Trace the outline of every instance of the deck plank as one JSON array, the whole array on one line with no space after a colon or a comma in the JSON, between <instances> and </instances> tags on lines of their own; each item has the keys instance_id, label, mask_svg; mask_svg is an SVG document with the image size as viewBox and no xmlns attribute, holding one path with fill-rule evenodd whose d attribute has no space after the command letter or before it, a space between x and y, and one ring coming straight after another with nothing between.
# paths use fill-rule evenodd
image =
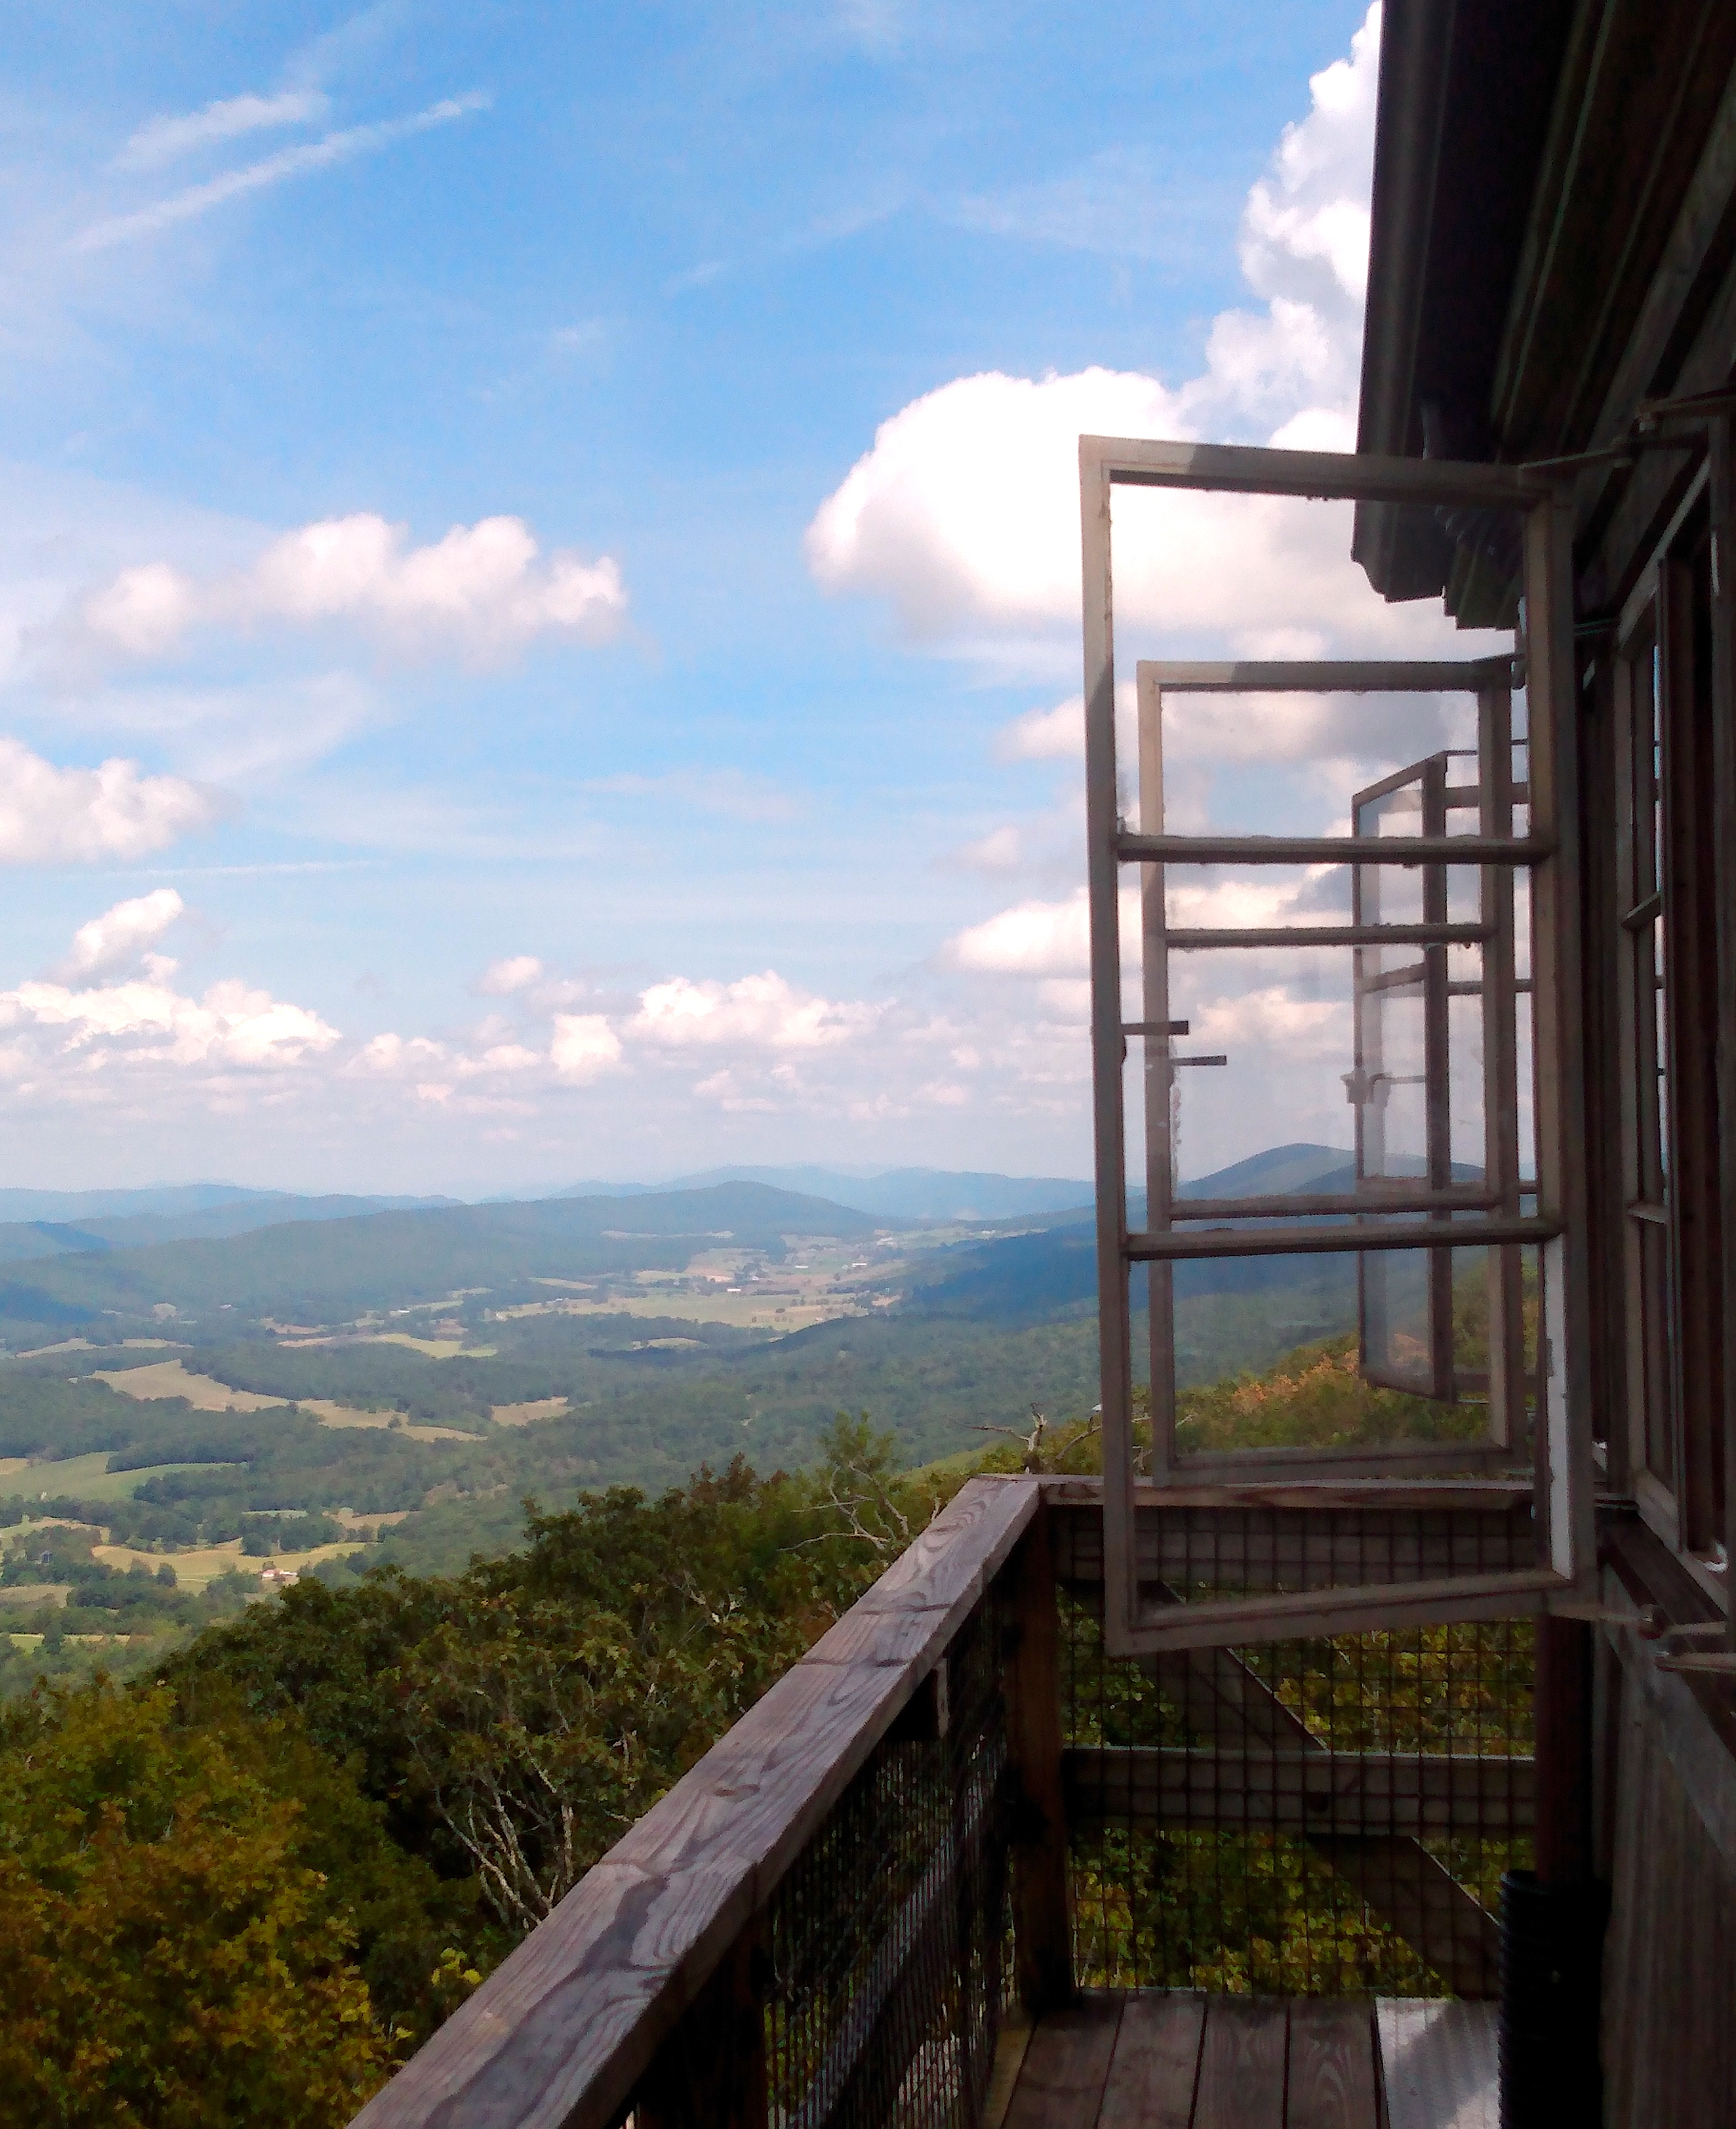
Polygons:
<instances>
[{"instance_id":1,"label":"deck plank","mask_svg":"<svg viewBox=\"0 0 1736 2129\"><path fill-rule=\"evenodd\" d=\"M1188 2129L1192 2117L1206 1998L1198 1992L1178 1991L1134 1995L1125 2005L1101 2108L1101 2129Z\"/></svg>"},{"instance_id":2,"label":"deck plank","mask_svg":"<svg viewBox=\"0 0 1736 2129\"><path fill-rule=\"evenodd\" d=\"M1122 2016L1122 1999L1106 1996L1084 1998L1075 2005L1045 2014L1033 2033L1005 2120L1004 2129L1097 2129L1106 2080Z\"/></svg>"},{"instance_id":3,"label":"deck plank","mask_svg":"<svg viewBox=\"0 0 1736 2129\"><path fill-rule=\"evenodd\" d=\"M1298 1998L1291 2004L1286 2129L1377 2129L1377 2104L1372 2007L1365 1998Z\"/></svg>"},{"instance_id":4,"label":"deck plank","mask_svg":"<svg viewBox=\"0 0 1736 2129\"><path fill-rule=\"evenodd\" d=\"M1207 2003L1192 2129L1284 2129L1289 2007L1283 1999L1214 1995Z\"/></svg>"},{"instance_id":5,"label":"deck plank","mask_svg":"<svg viewBox=\"0 0 1736 2129\"><path fill-rule=\"evenodd\" d=\"M1496 2007L1491 2003L1434 1999L1379 1998L1377 2008L1387 2114L1392 2129L1498 2129L1499 2114Z\"/></svg>"}]
</instances>

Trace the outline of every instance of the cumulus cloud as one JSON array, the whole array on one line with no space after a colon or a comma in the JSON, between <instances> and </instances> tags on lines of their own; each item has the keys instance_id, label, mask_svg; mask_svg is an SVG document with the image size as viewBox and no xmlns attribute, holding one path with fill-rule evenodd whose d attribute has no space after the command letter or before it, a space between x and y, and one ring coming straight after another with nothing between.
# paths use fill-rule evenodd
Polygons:
<instances>
[{"instance_id":1,"label":"cumulus cloud","mask_svg":"<svg viewBox=\"0 0 1736 2129\"><path fill-rule=\"evenodd\" d=\"M1085 891L1082 889L1061 902L1027 900L958 933L942 950L943 961L954 967L972 972L1037 976L1073 975L1089 968L1089 914Z\"/></svg>"},{"instance_id":2,"label":"cumulus cloud","mask_svg":"<svg viewBox=\"0 0 1736 2129\"><path fill-rule=\"evenodd\" d=\"M835 1002L798 989L771 970L727 984L676 977L644 990L629 1030L635 1037L663 1047L730 1045L781 1050L811 1050L841 1043L873 1024L877 1008L867 1004Z\"/></svg>"},{"instance_id":3,"label":"cumulus cloud","mask_svg":"<svg viewBox=\"0 0 1736 2129\"><path fill-rule=\"evenodd\" d=\"M375 1036L362 1045L345 1067L347 1072L354 1076L392 1079L409 1076L444 1065L447 1057L446 1045L428 1037L406 1038L393 1031Z\"/></svg>"},{"instance_id":4,"label":"cumulus cloud","mask_svg":"<svg viewBox=\"0 0 1736 2129\"><path fill-rule=\"evenodd\" d=\"M989 679L1045 679L1077 657L1081 595L1077 441L1082 434L1252 442L1329 451L1353 449L1381 12L1371 7L1347 54L1313 77L1307 113L1287 128L1244 205L1238 250L1250 298L1213 321L1196 374L1172 379L1098 367L1030 378L994 372L947 381L892 413L811 520L806 540L810 572L824 590L884 600L913 645L973 660ZM1474 655L1496 644L1458 635L1432 607L1385 605L1350 560L1350 506L1126 488L1113 501L1121 807L1133 812L1134 665L1138 659ZM979 1098L1060 1112L1078 1098L1087 1066L1089 910L1080 879L1083 702L1074 695L1037 703L1001 728L991 750L1001 764L1055 764L1062 773L1048 811L993 826L963 854L965 862L1019 876L1006 907L947 937L932 960L954 986L989 1078ZM1172 695L1164 703L1165 822L1173 831L1344 832L1348 794L1382 772L1467 737L1458 698ZM1309 946L1178 955L1170 968L1172 1007L1231 1067L1183 1075L1193 1158L1210 1166L1254 1150L1276 1131L1342 1141L1349 1038L1348 955ZM1171 924L1199 928L1299 924L1343 913L1344 869L1172 869L1167 895ZM977 219L1010 235L1112 248L1089 210L1130 169L1099 160L1076 179L996 205ZM1138 957L1139 895L1129 880L1120 911L1125 976Z\"/></svg>"},{"instance_id":5,"label":"cumulus cloud","mask_svg":"<svg viewBox=\"0 0 1736 2129\"><path fill-rule=\"evenodd\" d=\"M13 739L0 737L0 863L11 864L88 863L107 860L135 860L166 847L183 833L210 825L219 808L215 794L177 776L145 774L136 761L112 757L94 769L60 768L44 760Z\"/></svg>"},{"instance_id":6,"label":"cumulus cloud","mask_svg":"<svg viewBox=\"0 0 1736 2129\"><path fill-rule=\"evenodd\" d=\"M309 524L278 538L244 572L202 579L161 560L130 567L89 593L78 607L74 634L104 654L143 660L163 658L179 650L196 628L243 628L267 622L303 626L347 623L401 650L430 653L452 648L473 658L498 657L548 633L595 643L614 633L625 615L627 598L617 563L607 555L590 561L568 550L542 557L536 539L521 519L501 516L452 528L440 541L410 548L406 529L370 512Z\"/></svg>"},{"instance_id":7,"label":"cumulus cloud","mask_svg":"<svg viewBox=\"0 0 1736 2129\"><path fill-rule=\"evenodd\" d=\"M524 955L497 960L486 969L477 987L485 995L507 996L523 990L536 982L543 972L543 963L533 955Z\"/></svg>"},{"instance_id":8,"label":"cumulus cloud","mask_svg":"<svg viewBox=\"0 0 1736 2129\"><path fill-rule=\"evenodd\" d=\"M1167 922L1175 929L1263 928L1341 920L1336 891L1345 881L1345 868L1322 865L1288 869L1201 869L1204 874L1176 869L1165 891ZM1082 886L1063 898L1026 900L952 935L937 956L941 966L982 974L1071 979L1088 974L1090 942L1088 894ZM1139 889L1129 885L1122 889L1119 916L1124 954L1136 951L1142 919ZM1303 948L1269 949L1286 965L1294 967ZM1238 965L1263 966L1268 957L1239 948Z\"/></svg>"},{"instance_id":9,"label":"cumulus cloud","mask_svg":"<svg viewBox=\"0 0 1736 2129\"><path fill-rule=\"evenodd\" d=\"M1077 628L1079 592L1077 441L1082 433L1188 439L1213 435L1351 448L1366 251L1380 11L1375 7L1354 39L1351 55L1314 77L1310 115L1286 131L1269 174L1251 192L1243 220L1241 261L1263 309L1226 311L1213 322L1202 373L1174 387L1153 376L1097 368L1034 379L991 373L957 379L911 402L879 426L873 445L817 512L806 535L810 569L825 590L873 593L891 601L911 636L930 641ZM1418 631L1415 615L1377 607L1348 560L1349 508L1155 492L1117 498L1117 612L1129 618L1233 641L1244 655L1277 655L1276 636L1289 638L1289 655L1318 655L1334 630L1358 618L1372 643L1402 642Z\"/></svg>"},{"instance_id":10,"label":"cumulus cloud","mask_svg":"<svg viewBox=\"0 0 1736 2129\"><path fill-rule=\"evenodd\" d=\"M1020 828L1008 823L964 846L959 854L959 861L969 869L988 873L1008 872L1018 869L1025 855L1025 838Z\"/></svg>"},{"instance_id":11,"label":"cumulus cloud","mask_svg":"<svg viewBox=\"0 0 1736 2129\"><path fill-rule=\"evenodd\" d=\"M314 121L324 117L329 107L327 97L316 89L294 88L265 96L250 93L213 102L191 113L154 116L135 131L115 160L117 169L155 169L202 149L258 131Z\"/></svg>"},{"instance_id":12,"label":"cumulus cloud","mask_svg":"<svg viewBox=\"0 0 1736 2129\"><path fill-rule=\"evenodd\" d=\"M618 1067L621 1058L621 1043L604 1014L555 1014L549 1057L559 1078L569 1083L583 1084Z\"/></svg>"},{"instance_id":13,"label":"cumulus cloud","mask_svg":"<svg viewBox=\"0 0 1736 2129\"><path fill-rule=\"evenodd\" d=\"M71 951L53 973L60 982L77 985L126 967L150 947L184 912L180 893L171 888L160 888L140 898L121 901L74 932ZM174 965L152 956L159 969L166 975Z\"/></svg>"},{"instance_id":14,"label":"cumulus cloud","mask_svg":"<svg viewBox=\"0 0 1736 2129\"><path fill-rule=\"evenodd\" d=\"M232 979L217 982L197 1000L174 992L165 979L153 976L107 987L76 989L53 982L27 983L0 995L0 1029L13 1038L31 1034L42 1040L42 1048L94 1069L134 1064L260 1067L294 1065L331 1047L340 1036L316 1014Z\"/></svg>"},{"instance_id":15,"label":"cumulus cloud","mask_svg":"<svg viewBox=\"0 0 1736 2129\"><path fill-rule=\"evenodd\" d=\"M1077 694L1048 710L1034 709L1016 717L997 735L993 746L996 758L1002 761L1065 760L1082 759L1084 746L1084 706L1082 694Z\"/></svg>"}]
</instances>

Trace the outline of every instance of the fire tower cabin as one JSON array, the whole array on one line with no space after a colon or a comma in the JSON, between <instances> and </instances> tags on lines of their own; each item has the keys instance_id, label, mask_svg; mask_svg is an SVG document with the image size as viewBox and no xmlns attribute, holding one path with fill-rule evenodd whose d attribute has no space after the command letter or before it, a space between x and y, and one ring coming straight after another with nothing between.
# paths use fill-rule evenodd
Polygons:
<instances>
[{"instance_id":1,"label":"fire tower cabin","mask_svg":"<svg viewBox=\"0 0 1736 2129\"><path fill-rule=\"evenodd\" d=\"M1736 584L1731 526L1736 351L1736 7L1723 0L1386 0L1358 450L1354 455L1081 439L1103 1476L974 1479L863 1601L625 1837L364 2112L368 2129L796 2129L1005 2123L1007 2129L1365 2129L1491 2123L1680 2129L1736 2122L1736 1655L1729 1595L1736 1378ZM1238 1106L1290 1100L1353 1142L1335 1174L1213 1203L1179 1185L1181 1145L1206 1145ZM1268 1318L1273 1352L1307 1345L1311 1312L1356 1332L1317 1344L1325 1424L1274 1431L1255 1376L1206 1394L1191 1365L1202 1295ZM1263 663L1181 661L1217 622L1188 607L1226 575L1272 606ZM1282 1072L1248 1079L1248 1000L1298 1031Z\"/></svg>"}]
</instances>

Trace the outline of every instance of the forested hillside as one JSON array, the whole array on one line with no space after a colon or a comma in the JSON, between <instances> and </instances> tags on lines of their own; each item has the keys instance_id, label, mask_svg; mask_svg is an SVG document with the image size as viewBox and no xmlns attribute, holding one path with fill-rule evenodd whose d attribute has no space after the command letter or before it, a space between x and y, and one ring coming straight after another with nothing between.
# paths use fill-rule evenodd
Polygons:
<instances>
[{"instance_id":1,"label":"forested hillside","mask_svg":"<svg viewBox=\"0 0 1736 2129\"><path fill-rule=\"evenodd\" d=\"M21 2126L97 2122L136 2093L144 2119L269 2122L335 2129L615 1841L892 1560L973 1469L1092 1469L1098 1438L1088 1420L997 1442L944 1469L902 1472L899 1443L863 1422L835 1420L809 1472L759 1476L743 1457L650 1498L633 1488L589 1493L559 1513L532 1509L513 1549L444 1577L382 1569L339 1587L304 1578L156 1661L133 1685L41 1686L0 1707L0 1935L10 1953L0 2075ZM1343 1336L1296 1349L1269 1369L1187 1393L1181 1417L1192 1439L1344 1442L1463 1430L1467 1416L1367 1384ZM103 2005L104 2048L89 2047L92 2003ZM1462 1334L1475 1341L1475 1294L1467 1288ZM264 1415L296 1440L294 1414Z\"/></svg>"},{"instance_id":2,"label":"forested hillside","mask_svg":"<svg viewBox=\"0 0 1736 2129\"><path fill-rule=\"evenodd\" d=\"M1058 1422L1087 1414L1097 1397L1093 1231L1067 1215L971 1226L900 1224L749 1181L675 1193L388 1212L16 1267L36 1281L31 1307L60 1307L78 1320L52 1331L13 1322L14 1350L0 1370L0 1681L148 1664L154 1651L259 1589L261 1572L353 1579L382 1564L446 1573L515 1543L526 1498L561 1508L586 1488L625 1484L660 1488L744 1455L761 1471L810 1468L838 1412L870 1412L907 1466L968 1452L1035 1406ZM1347 1265L1315 1259L1186 1267L1177 1279L1181 1379L1210 1383L1350 1322L1354 1296ZM1318 1173L1327 1150L1286 1147L1213 1184L1253 1189Z\"/></svg>"}]
</instances>

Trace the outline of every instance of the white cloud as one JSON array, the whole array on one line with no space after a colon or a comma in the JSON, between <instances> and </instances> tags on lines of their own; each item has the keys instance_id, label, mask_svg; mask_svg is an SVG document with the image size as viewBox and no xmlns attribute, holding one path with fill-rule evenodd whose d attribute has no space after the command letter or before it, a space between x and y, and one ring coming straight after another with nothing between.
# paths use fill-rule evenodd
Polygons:
<instances>
[{"instance_id":1,"label":"white cloud","mask_svg":"<svg viewBox=\"0 0 1736 2129\"><path fill-rule=\"evenodd\" d=\"M145 774L137 762L113 757L92 769L56 767L11 738L0 738L0 864L44 864L134 860L164 848L184 833L209 825L219 810L215 794L177 776Z\"/></svg>"},{"instance_id":2,"label":"white cloud","mask_svg":"<svg viewBox=\"0 0 1736 2129\"><path fill-rule=\"evenodd\" d=\"M1070 979L1087 975L1091 960L1087 891L1082 886L1059 900L1027 899L958 932L945 941L938 957L940 966L981 974ZM1205 880L1177 873L1165 890L1168 925L1177 929L1263 928L1333 919L1334 910L1320 898L1344 874L1342 867L1287 868L1277 879L1268 867L1237 874L1216 867ZM1136 952L1142 918L1138 888L1124 885L1118 917L1124 956ZM1237 964L1258 968L1267 957L1239 948ZM1270 950L1293 968L1301 947ZM1055 998L1077 1000L1062 987L1053 987Z\"/></svg>"},{"instance_id":3,"label":"white cloud","mask_svg":"<svg viewBox=\"0 0 1736 2129\"><path fill-rule=\"evenodd\" d=\"M524 955L497 960L486 969L477 987L486 995L507 996L523 990L536 982L543 972L543 963L533 955Z\"/></svg>"},{"instance_id":4,"label":"white cloud","mask_svg":"<svg viewBox=\"0 0 1736 2129\"><path fill-rule=\"evenodd\" d=\"M517 1073L536 1069L545 1061L541 1054L519 1043L509 1041L491 1045L478 1058L462 1060L457 1068L461 1076L468 1077L505 1073Z\"/></svg>"},{"instance_id":5,"label":"white cloud","mask_svg":"<svg viewBox=\"0 0 1736 2129\"><path fill-rule=\"evenodd\" d=\"M814 518L806 538L810 568L824 588L885 597L916 639L967 639L1077 629L1079 592L1077 440L1082 433L1184 438L1226 435L1352 446L1380 14L1377 6L1355 37L1351 55L1315 76L1310 116L1286 131L1269 175L1251 192L1243 221L1242 262L1264 311L1226 311L1213 324L1202 373L1175 387L1152 376L1096 369L1033 379L992 372L948 383L895 413ZM1379 606L1348 560L1349 508L1148 491L1117 498L1116 603L1121 617L1232 641L1244 655L1272 655L1274 630L1320 650L1334 631L1358 622L1372 642L1405 641L1419 632L1418 617ZM1040 746L1050 735L1032 725L1024 742Z\"/></svg>"},{"instance_id":6,"label":"white cloud","mask_svg":"<svg viewBox=\"0 0 1736 2129\"><path fill-rule=\"evenodd\" d=\"M1381 14L1376 5L1353 38L1350 56L1334 62L1310 79L1312 108L1308 118L1284 128L1271 177L1258 181L1250 192L1239 245L1240 264L1251 286L1263 297L1297 298L1328 312L1335 302L1359 311L1365 292L1370 220L1367 193L1373 139Z\"/></svg>"},{"instance_id":7,"label":"white cloud","mask_svg":"<svg viewBox=\"0 0 1736 2129\"><path fill-rule=\"evenodd\" d=\"M214 102L190 114L153 116L133 133L116 160L117 168L136 169L156 169L202 148L257 131L313 121L324 117L329 107L327 97L316 90L301 88L263 96L252 93Z\"/></svg>"},{"instance_id":8,"label":"white cloud","mask_svg":"<svg viewBox=\"0 0 1736 2129\"><path fill-rule=\"evenodd\" d=\"M406 530L372 512L309 524L280 537L242 573L201 579L160 560L125 569L83 599L76 633L93 647L140 660L162 658L178 650L195 627L244 627L261 622L353 623L402 650L430 653L451 646L477 658L507 653L544 633L562 633L594 643L614 633L625 612L626 597L617 563L606 555L589 562L570 550L557 550L542 560L535 537L521 519L500 516L454 527L438 542L407 548Z\"/></svg>"},{"instance_id":9,"label":"white cloud","mask_svg":"<svg viewBox=\"0 0 1736 2129\"><path fill-rule=\"evenodd\" d=\"M117 903L100 916L88 922L74 933L71 951L54 973L61 982L75 985L113 972L131 962L157 940L183 913L184 904L178 891L165 888ZM165 973L174 965L158 962Z\"/></svg>"},{"instance_id":10,"label":"white cloud","mask_svg":"<svg viewBox=\"0 0 1736 2129\"><path fill-rule=\"evenodd\" d=\"M1082 695L1074 695L1049 710L1030 710L1015 719L997 735L993 749L996 759L1004 761L1082 759L1084 746L1084 707Z\"/></svg>"},{"instance_id":11,"label":"white cloud","mask_svg":"<svg viewBox=\"0 0 1736 2129\"><path fill-rule=\"evenodd\" d=\"M556 1014L554 1018L554 1034L549 1054L555 1072L564 1080L582 1084L620 1065L622 1045L605 1015Z\"/></svg>"},{"instance_id":12,"label":"white cloud","mask_svg":"<svg viewBox=\"0 0 1736 2129\"><path fill-rule=\"evenodd\" d=\"M839 1044L873 1026L877 1009L868 1004L838 1003L798 990L772 970L726 984L677 977L644 990L628 1031L636 1038L661 1046L731 1045L778 1050L805 1050Z\"/></svg>"},{"instance_id":13,"label":"white cloud","mask_svg":"<svg viewBox=\"0 0 1736 2129\"><path fill-rule=\"evenodd\" d=\"M1348 1058L1350 1044L1350 1014L1348 1003L1339 999L1313 1000L1296 998L1283 985L1271 985L1238 995L1207 1000L1190 1007L1191 1033L1195 1041L1255 1047L1292 1063L1320 1061L1342 1064Z\"/></svg>"},{"instance_id":14,"label":"white cloud","mask_svg":"<svg viewBox=\"0 0 1736 2129\"><path fill-rule=\"evenodd\" d=\"M1063 902L1026 901L957 934L941 950L944 964L973 973L1040 976L1071 976L1089 969L1089 913L1085 890L1082 888Z\"/></svg>"},{"instance_id":15,"label":"white cloud","mask_svg":"<svg viewBox=\"0 0 1736 2129\"><path fill-rule=\"evenodd\" d=\"M330 1048L340 1036L316 1014L231 979L214 984L199 1001L180 994L155 978L81 990L49 982L27 983L0 995L0 1028L50 1038L47 1047L96 1068L131 1063L254 1067L294 1065Z\"/></svg>"},{"instance_id":16,"label":"white cloud","mask_svg":"<svg viewBox=\"0 0 1736 2129\"><path fill-rule=\"evenodd\" d=\"M72 242L72 250L88 253L105 250L202 215L227 201L335 165L459 119L489 105L491 98L478 92L443 100L417 113L335 131L317 142L283 150L256 163L221 174L135 211L107 218L87 226Z\"/></svg>"},{"instance_id":17,"label":"white cloud","mask_svg":"<svg viewBox=\"0 0 1736 2129\"><path fill-rule=\"evenodd\" d=\"M1005 824L963 847L959 855L960 861L970 869L991 873L1011 871L1018 868L1025 855L1025 836L1017 825Z\"/></svg>"},{"instance_id":18,"label":"white cloud","mask_svg":"<svg viewBox=\"0 0 1736 2129\"><path fill-rule=\"evenodd\" d=\"M346 1069L353 1075L391 1079L407 1077L443 1065L448 1055L445 1045L425 1037L405 1038L395 1032L386 1032L369 1040L349 1062Z\"/></svg>"}]
</instances>

